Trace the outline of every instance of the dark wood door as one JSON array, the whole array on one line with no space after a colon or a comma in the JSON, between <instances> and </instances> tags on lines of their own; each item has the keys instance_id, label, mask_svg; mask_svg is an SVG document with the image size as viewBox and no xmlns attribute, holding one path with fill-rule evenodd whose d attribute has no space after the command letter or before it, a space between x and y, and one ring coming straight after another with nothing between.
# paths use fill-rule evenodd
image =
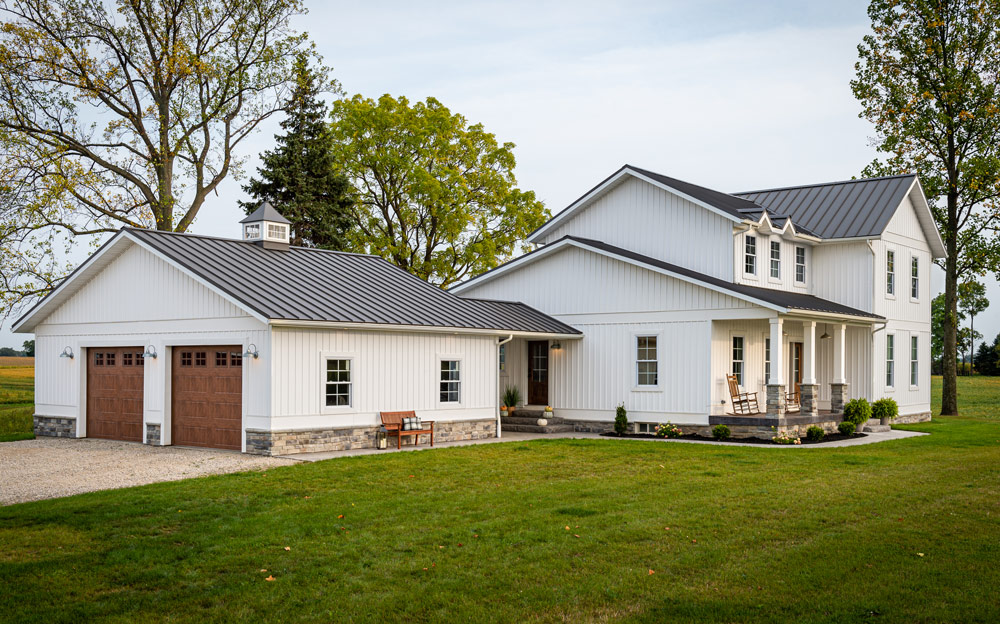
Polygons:
<instances>
[{"instance_id":1,"label":"dark wood door","mask_svg":"<svg viewBox=\"0 0 1000 624\"><path fill-rule=\"evenodd\" d=\"M548 405L548 373L549 349L547 341L529 341L528 346L528 405Z\"/></svg>"},{"instance_id":2,"label":"dark wood door","mask_svg":"<svg viewBox=\"0 0 1000 624\"><path fill-rule=\"evenodd\" d=\"M173 347L172 368L171 408L172 420L172 445L193 446L241 450L242 420L242 348L238 346L203 346L187 347Z\"/></svg>"},{"instance_id":3,"label":"dark wood door","mask_svg":"<svg viewBox=\"0 0 1000 624\"><path fill-rule=\"evenodd\" d=\"M143 413L144 363L142 347L96 347L87 349L87 401L86 406L87 437L139 442L143 442Z\"/></svg>"}]
</instances>

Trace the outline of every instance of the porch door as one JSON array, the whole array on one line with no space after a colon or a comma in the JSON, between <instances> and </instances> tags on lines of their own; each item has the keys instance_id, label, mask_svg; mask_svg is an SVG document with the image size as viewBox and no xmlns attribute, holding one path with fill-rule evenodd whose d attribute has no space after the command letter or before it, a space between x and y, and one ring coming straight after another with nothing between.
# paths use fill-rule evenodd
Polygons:
<instances>
[{"instance_id":1,"label":"porch door","mask_svg":"<svg viewBox=\"0 0 1000 624\"><path fill-rule=\"evenodd\" d=\"M528 346L528 405L548 405L548 360L549 350L547 341L529 341Z\"/></svg>"},{"instance_id":2,"label":"porch door","mask_svg":"<svg viewBox=\"0 0 1000 624\"><path fill-rule=\"evenodd\" d=\"M798 391L802 381L802 369L803 343L799 342L792 342L790 345L790 382L788 390L793 390Z\"/></svg>"}]
</instances>

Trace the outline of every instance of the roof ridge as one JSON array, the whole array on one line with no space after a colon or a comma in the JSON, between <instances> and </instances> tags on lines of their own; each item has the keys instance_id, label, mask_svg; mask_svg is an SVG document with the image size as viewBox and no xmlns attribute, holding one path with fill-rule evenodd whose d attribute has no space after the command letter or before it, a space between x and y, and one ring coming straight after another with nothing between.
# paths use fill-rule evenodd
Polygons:
<instances>
[{"instance_id":1,"label":"roof ridge","mask_svg":"<svg viewBox=\"0 0 1000 624\"><path fill-rule=\"evenodd\" d=\"M918 174L910 173L882 176L828 182L807 184L803 185L795 185L729 193L730 195L737 196L779 191L786 191L796 189L801 189L825 186L833 186L845 184L850 184L862 182L868 182L908 177L914 177Z\"/></svg>"},{"instance_id":2,"label":"roof ridge","mask_svg":"<svg viewBox=\"0 0 1000 624\"><path fill-rule=\"evenodd\" d=\"M187 232L179 232L146 228L139 228L130 226L126 226L120 229L132 232L139 232L143 234L166 235L170 235L228 242L245 244L250 245L257 245L252 241L248 241L240 239ZM357 252L352 252L294 245L289 245L289 249L291 249L314 252L323 252L333 254L349 256L358 256L383 259L379 256Z\"/></svg>"}]
</instances>

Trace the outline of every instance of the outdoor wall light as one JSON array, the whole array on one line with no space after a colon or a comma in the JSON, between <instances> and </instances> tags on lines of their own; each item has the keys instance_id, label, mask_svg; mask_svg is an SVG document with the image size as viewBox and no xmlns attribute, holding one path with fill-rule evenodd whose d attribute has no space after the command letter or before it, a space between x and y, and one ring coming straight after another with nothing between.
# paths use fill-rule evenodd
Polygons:
<instances>
[{"instance_id":1,"label":"outdoor wall light","mask_svg":"<svg viewBox=\"0 0 1000 624\"><path fill-rule=\"evenodd\" d=\"M143 354L144 358L149 358L156 359L158 355L154 346L149 344Z\"/></svg>"},{"instance_id":2,"label":"outdoor wall light","mask_svg":"<svg viewBox=\"0 0 1000 624\"><path fill-rule=\"evenodd\" d=\"M255 344L251 343L248 346L245 352L243 353L244 357L251 357L256 360L259 356L257 348Z\"/></svg>"},{"instance_id":3,"label":"outdoor wall light","mask_svg":"<svg viewBox=\"0 0 1000 624\"><path fill-rule=\"evenodd\" d=\"M551 346L550 348L554 350L559 350L562 348L560 343L558 342L554 342Z\"/></svg>"},{"instance_id":4,"label":"outdoor wall light","mask_svg":"<svg viewBox=\"0 0 1000 624\"><path fill-rule=\"evenodd\" d=\"M67 345L61 353L59 357L63 357L71 359L75 358L74 357L74 353L71 347Z\"/></svg>"}]
</instances>

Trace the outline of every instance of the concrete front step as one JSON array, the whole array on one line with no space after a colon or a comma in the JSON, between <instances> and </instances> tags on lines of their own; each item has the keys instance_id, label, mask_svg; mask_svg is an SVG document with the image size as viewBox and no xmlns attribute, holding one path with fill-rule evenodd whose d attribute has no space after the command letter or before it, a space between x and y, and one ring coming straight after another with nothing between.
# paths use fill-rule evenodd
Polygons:
<instances>
[{"instance_id":1,"label":"concrete front step","mask_svg":"<svg viewBox=\"0 0 1000 624\"><path fill-rule=\"evenodd\" d=\"M865 424L862 432L881 433L891 431L891 426L887 425L881 425L880 420L876 419L869 419Z\"/></svg>"},{"instance_id":2,"label":"concrete front step","mask_svg":"<svg viewBox=\"0 0 1000 624\"><path fill-rule=\"evenodd\" d=\"M548 425L558 425L563 424L563 420L560 418L540 416L528 416L501 416L501 423L504 425L536 425L538 420L543 418L548 421Z\"/></svg>"},{"instance_id":3,"label":"concrete front step","mask_svg":"<svg viewBox=\"0 0 1000 624\"><path fill-rule=\"evenodd\" d=\"M515 417L529 417L540 418L545 417L546 411L539 409L516 409L511 412L508 412L509 415Z\"/></svg>"},{"instance_id":4,"label":"concrete front step","mask_svg":"<svg viewBox=\"0 0 1000 624\"><path fill-rule=\"evenodd\" d=\"M573 425L565 424L549 425L542 427L537 425L515 424L510 425L502 423L501 427L502 431L508 432L543 433L541 434L552 433L572 432L576 430Z\"/></svg>"}]
</instances>

